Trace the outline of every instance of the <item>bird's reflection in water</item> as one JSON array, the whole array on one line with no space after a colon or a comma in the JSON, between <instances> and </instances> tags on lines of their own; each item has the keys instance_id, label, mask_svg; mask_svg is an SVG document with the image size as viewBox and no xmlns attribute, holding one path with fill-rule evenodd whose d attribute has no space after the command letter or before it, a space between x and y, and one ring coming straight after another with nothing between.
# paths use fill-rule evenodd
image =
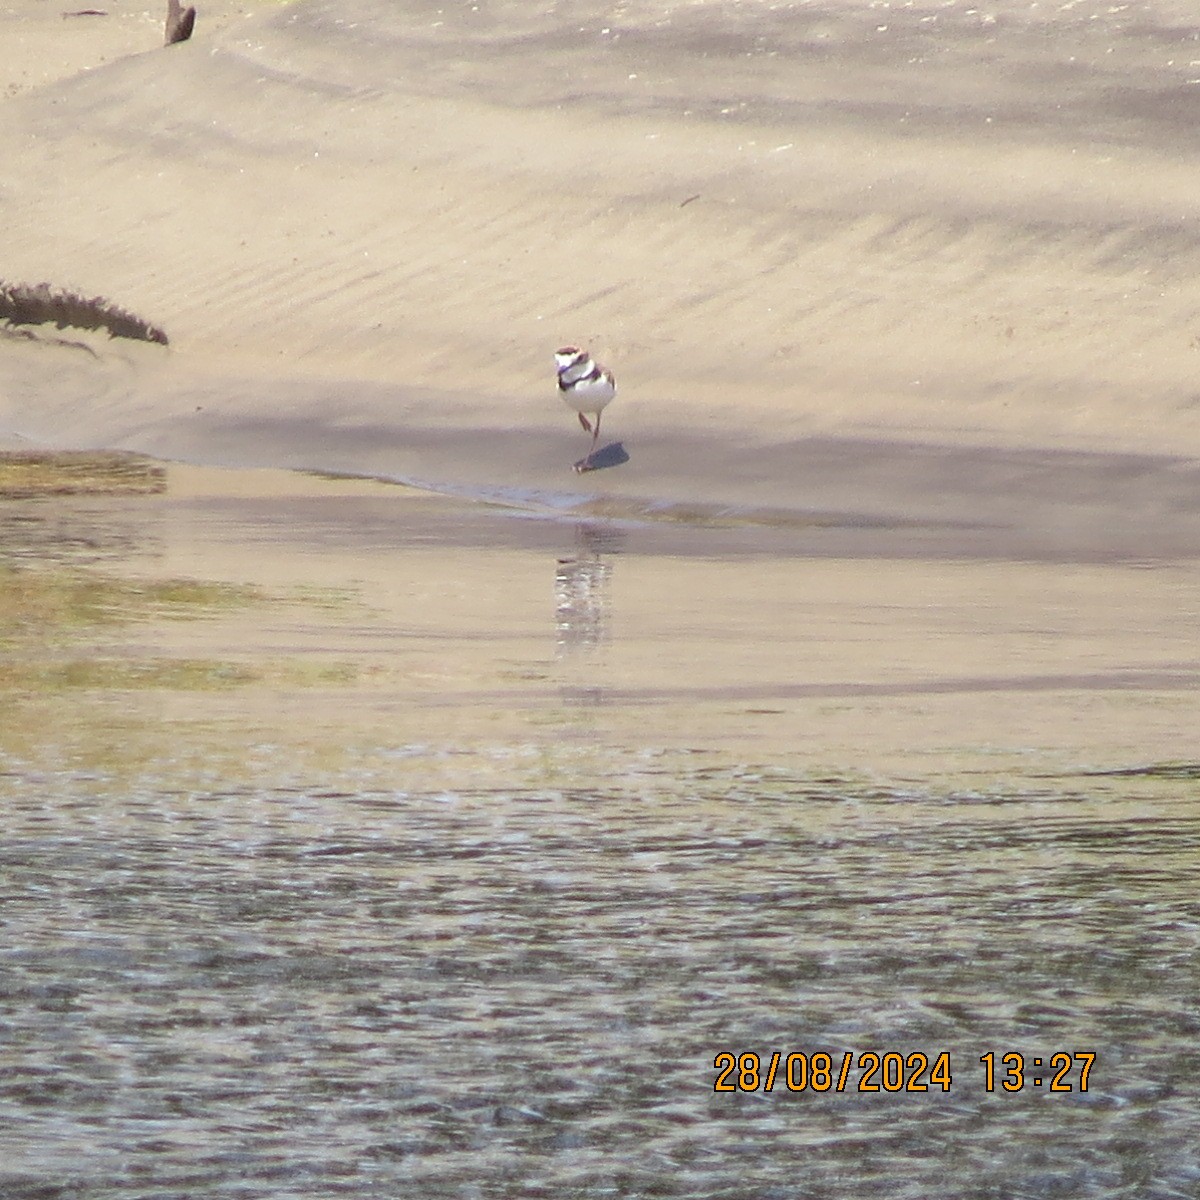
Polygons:
<instances>
[{"instance_id":1,"label":"bird's reflection in water","mask_svg":"<svg viewBox=\"0 0 1200 1200\"><path fill-rule=\"evenodd\" d=\"M555 576L555 617L556 655L560 663L569 663L573 669L571 681L562 683L561 692L564 702L577 705L595 706L604 703L604 689L595 679L596 670L602 663L601 648L609 641L610 587L612 568L611 555L619 551L624 535L622 531L603 524L579 523L574 526L574 554L557 558Z\"/></svg>"}]
</instances>

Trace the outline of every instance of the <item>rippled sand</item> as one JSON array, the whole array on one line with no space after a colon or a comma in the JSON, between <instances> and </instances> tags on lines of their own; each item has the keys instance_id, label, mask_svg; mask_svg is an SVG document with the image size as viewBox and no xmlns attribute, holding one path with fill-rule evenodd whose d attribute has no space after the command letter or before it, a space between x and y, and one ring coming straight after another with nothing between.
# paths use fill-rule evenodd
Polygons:
<instances>
[{"instance_id":1,"label":"rippled sand","mask_svg":"<svg viewBox=\"0 0 1200 1200\"><path fill-rule=\"evenodd\" d=\"M166 329L171 348L5 346L0 435L11 441L119 445L202 462L331 467L530 497L545 489L610 499L862 514L867 519L956 518L1075 540L1194 550L1196 312L1194 72L1189 10L1178 4L965 7L961 4L668 4L641 11L588 3L381 7L362 0L315 1L249 11L207 6L193 42L157 51L153 22L53 16L57 42L126 29L126 57L101 40L86 69L41 82L27 65L0 111L7 276L105 295ZM569 473L582 439L555 398L549 353L564 341L589 342L617 371L622 393L605 426L630 461L579 481ZM7 17L15 34L44 31L33 8Z\"/></svg>"}]
</instances>

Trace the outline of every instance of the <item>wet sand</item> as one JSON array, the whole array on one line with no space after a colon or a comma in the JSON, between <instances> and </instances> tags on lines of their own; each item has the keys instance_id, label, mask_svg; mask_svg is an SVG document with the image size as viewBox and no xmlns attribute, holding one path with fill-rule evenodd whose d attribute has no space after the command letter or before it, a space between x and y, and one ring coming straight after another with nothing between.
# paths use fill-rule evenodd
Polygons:
<instances>
[{"instance_id":1,"label":"wet sand","mask_svg":"<svg viewBox=\"0 0 1200 1200\"><path fill-rule=\"evenodd\" d=\"M9 527L27 541L26 567L61 545L66 563L136 581L195 579L249 589L266 600L184 621L151 614L54 654L120 665L202 664L197 683L79 687L19 694L5 742L12 763L67 762L80 769L220 774L309 773L311 786L408 785L415 779L500 781L531 769L579 782L630 772L635 779L654 756L724 769L780 769L806 779L905 781L919 787L1028 788L1044 777L1186 762L1200 673L1191 638L1200 571L1195 563L1068 563L869 555L857 558L787 548L797 533L747 527L537 518L393 485L272 470L249 471L169 466L161 495L6 501Z\"/></svg>"}]
</instances>

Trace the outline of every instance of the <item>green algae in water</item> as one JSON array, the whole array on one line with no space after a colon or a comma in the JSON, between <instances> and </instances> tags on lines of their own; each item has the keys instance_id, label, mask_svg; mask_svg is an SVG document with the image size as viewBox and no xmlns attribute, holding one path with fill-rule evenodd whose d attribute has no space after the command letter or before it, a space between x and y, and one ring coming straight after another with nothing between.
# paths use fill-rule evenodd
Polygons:
<instances>
[{"instance_id":1,"label":"green algae in water","mask_svg":"<svg viewBox=\"0 0 1200 1200\"><path fill-rule=\"evenodd\" d=\"M260 589L247 586L180 579L135 581L91 571L65 568L17 568L0 565L0 648L11 650L40 641L56 642L96 627L157 618L194 619L255 603L265 599Z\"/></svg>"},{"instance_id":2,"label":"green algae in water","mask_svg":"<svg viewBox=\"0 0 1200 1200\"><path fill-rule=\"evenodd\" d=\"M0 663L0 690L58 692L78 689L101 690L122 690L156 688L183 690L203 690L226 689L254 682L263 678L263 672L253 667L216 660L155 658L145 660L96 657L86 657L57 662Z\"/></svg>"},{"instance_id":3,"label":"green algae in water","mask_svg":"<svg viewBox=\"0 0 1200 1200\"><path fill-rule=\"evenodd\" d=\"M145 456L125 452L109 451L82 452L17 451L0 453L0 499L25 499L37 497L71 495L126 495L163 493L166 487L166 472L163 465Z\"/></svg>"},{"instance_id":4,"label":"green algae in water","mask_svg":"<svg viewBox=\"0 0 1200 1200\"><path fill-rule=\"evenodd\" d=\"M155 657L144 659L92 656L59 661L12 663L0 662L0 690L52 693L79 689L124 691L156 688L191 691L223 690L258 683L272 686L307 687L350 685L358 679L357 664L341 662L315 665L291 661L233 662L216 659Z\"/></svg>"}]
</instances>

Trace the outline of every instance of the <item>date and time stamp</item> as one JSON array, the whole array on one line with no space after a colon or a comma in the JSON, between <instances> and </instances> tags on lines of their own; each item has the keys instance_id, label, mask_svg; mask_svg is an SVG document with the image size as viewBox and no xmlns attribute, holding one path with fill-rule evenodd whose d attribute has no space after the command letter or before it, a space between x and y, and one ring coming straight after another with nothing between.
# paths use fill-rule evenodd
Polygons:
<instances>
[{"instance_id":1,"label":"date and time stamp","mask_svg":"<svg viewBox=\"0 0 1200 1200\"><path fill-rule=\"evenodd\" d=\"M917 1093L934 1091L949 1092L962 1073L952 1066L950 1053L897 1052L787 1053L776 1051L766 1054L725 1051L715 1054L715 1093L772 1091L803 1092ZM970 1064L968 1074L988 1092L1044 1091L1048 1093L1087 1093L1097 1053L1058 1051L1044 1055L989 1051Z\"/></svg>"}]
</instances>

